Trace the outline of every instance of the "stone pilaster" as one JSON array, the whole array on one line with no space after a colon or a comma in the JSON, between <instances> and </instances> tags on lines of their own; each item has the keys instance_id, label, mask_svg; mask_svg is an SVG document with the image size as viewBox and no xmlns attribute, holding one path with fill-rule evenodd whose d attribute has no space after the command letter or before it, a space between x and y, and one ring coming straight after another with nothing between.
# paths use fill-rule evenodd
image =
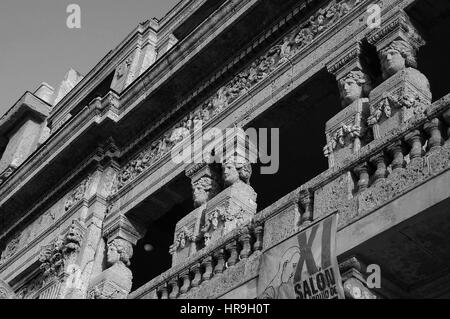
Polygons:
<instances>
[{"instance_id":1,"label":"stone pilaster","mask_svg":"<svg viewBox=\"0 0 450 319\"><path fill-rule=\"evenodd\" d=\"M417 68L417 52L425 43L418 31L414 26L405 12L399 10L390 17L384 19L381 28L375 29L368 36L368 42L377 48L381 62L383 82L370 92L370 116L367 124L372 128L375 139L380 139L403 123L423 112L431 104L432 96L428 79Z\"/></svg>"},{"instance_id":2,"label":"stone pilaster","mask_svg":"<svg viewBox=\"0 0 450 319\"><path fill-rule=\"evenodd\" d=\"M107 211L107 198L111 191L114 180L117 174L118 167L114 162L110 162L105 166L99 165L96 172L91 177L91 183L87 190L88 204L88 208L83 214L87 230L86 235L86 243L83 247L80 255L79 266L80 275L79 273L78 283L68 292L67 298L85 298L87 293L90 279L99 273L100 264L102 261L98 259L98 255L103 253L104 247L102 240L102 230L104 221Z\"/></svg>"}]
</instances>

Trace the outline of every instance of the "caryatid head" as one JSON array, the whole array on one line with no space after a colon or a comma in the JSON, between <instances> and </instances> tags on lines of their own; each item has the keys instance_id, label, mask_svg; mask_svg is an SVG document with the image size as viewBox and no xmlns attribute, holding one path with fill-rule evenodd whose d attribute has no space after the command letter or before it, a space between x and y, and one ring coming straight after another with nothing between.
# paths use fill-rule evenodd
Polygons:
<instances>
[{"instance_id":1,"label":"caryatid head","mask_svg":"<svg viewBox=\"0 0 450 319\"><path fill-rule=\"evenodd\" d=\"M131 257L133 253L133 249L131 243L125 240L121 239L115 239L108 244L107 258L107 262L109 266L111 266L121 261L124 265L129 266Z\"/></svg>"},{"instance_id":2,"label":"caryatid head","mask_svg":"<svg viewBox=\"0 0 450 319\"><path fill-rule=\"evenodd\" d=\"M361 71L351 71L350 73L339 81L339 85L343 102L344 107L349 105L360 98L367 97L371 89L371 82L369 78L366 74Z\"/></svg>"},{"instance_id":3,"label":"caryatid head","mask_svg":"<svg viewBox=\"0 0 450 319\"><path fill-rule=\"evenodd\" d=\"M380 52L381 63L383 76L383 79L387 79L398 72L408 67L417 68L416 50L408 42L401 40L394 41L387 47Z\"/></svg>"},{"instance_id":4,"label":"caryatid head","mask_svg":"<svg viewBox=\"0 0 450 319\"><path fill-rule=\"evenodd\" d=\"M193 192L193 196L194 206L198 207L206 203L210 198L212 196L218 191L218 186L216 181L212 177L208 176L204 176L192 183Z\"/></svg>"},{"instance_id":5,"label":"caryatid head","mask_svg":"<svg viewBox=\"0 0 450 319\"><path fill-rule=\"evenodd\" d=\"M241 181L248 184L252 173L251 165L250 162L243 158L238 156L232 156L225 161L222 165L223 169L223 176L225 187L227 187Z\"/></svg>"}]
</instances>

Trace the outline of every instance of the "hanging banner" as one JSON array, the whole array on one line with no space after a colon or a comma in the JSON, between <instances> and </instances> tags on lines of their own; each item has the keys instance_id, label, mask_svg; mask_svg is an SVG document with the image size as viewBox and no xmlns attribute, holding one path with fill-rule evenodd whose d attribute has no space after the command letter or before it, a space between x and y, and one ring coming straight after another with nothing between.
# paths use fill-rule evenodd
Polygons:
<instances>
[{"instance_id":1,"label":"hanging banner","mask_svg":"<svg viewBox=\"0 0 450 319\"><path fill-rule=\"evenodd\" d=\"M260 299L332 299L336 298L345 299L336 254L337 212L325 218L314 223L294 236L287 239L276 246L269 249L263 253L261 268L258 285L258 294Z\"/></svg>"}]
</instances>

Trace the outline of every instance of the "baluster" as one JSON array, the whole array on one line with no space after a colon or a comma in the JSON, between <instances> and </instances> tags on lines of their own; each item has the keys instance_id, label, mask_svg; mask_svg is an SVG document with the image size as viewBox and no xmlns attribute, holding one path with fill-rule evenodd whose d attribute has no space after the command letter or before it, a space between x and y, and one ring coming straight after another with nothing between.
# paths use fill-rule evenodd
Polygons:
<instances>
[{"instance_id":1,"label":"baluster","mask_svg":"<svg viewBox=\"0 0 450 319\"><path fill-rule=\"evenodd\" d=\"M447 137L446 135L447 141L450 141L450 109L443 113L443 119L445 123L447 126Z\"/></svg>"},{"instance_id":2,"label":"baluster","mask_svg":"<svg viewBox=\"0 0 450 319\"><path fill-rule=\"evenodd\" d=\"M213 273L212 261L212 257L210 256L209 256L202 260L202 266L204 267L205 271L202 277L203 281L207 281L212 277Z\"/></svg>"},{"instance_id":3,"label":"baluster","mask_svg":"<svg viewBox=\"0 0 450 319\"><path fill-rule=\"evenodd\" d=\"M169 293L169 298L172 299L176 299L178 297L179 293L179 287L178 278L176 277L174 278L172 278L169 282L170 287L171 285L172 290L170 294Z\"/></svg>"},{"instance_id":4,"label":"baluster","mask_svg":"<svg viewBox=\"0 0 450 319\"><path fill-rule=\"evenodd\" d=\"M438 149L442 146L443 139L439 127L440 122L438 118L436 118L424 124L424 128L427 133L430 137L428 141L428 147L430 152L432 152Z\"/></svg>"},{"instance_id":5,"label":"baluster","mask_svg":"<svg viewBox=\"0 0 450 319\"><path fill-rule=\"evenodd\" d=\"M251 253L251 244L250 246L251 235L247 232L243 234L239 237L239 242L241 243L242 247L242 249L239 255L239 259L241 260L249 257Z\"/></svg>"},{"instance_id":6,"label":"baluster","mask_svg":"<svg viewBox=\"0 0 450 319\"><path fill-rule=\"evenodd\" d=\"M263 246L263 231L264 229L262 225L260 225L255 227L254 231L256 239L254 245L253 244L253 249L254 251L258 251L262 250Z\"/></svg>"},{"instance_id":7,"label":"baluster","mask_svg":"<svg viewBox=\"0 0 450 319\"><path fill-rule=\"evenodd\" d=\"M401 141L397 141L388 147L388 151L390 155L391 155L393 159L392 164L392 170L395 171L404 167L404 157L403 152L404 150Z\"/></svg>"},{"instance_id":8,"label":"baluster","mask_svg":"<svg viewBox=\"0 0 450 319\"><path fill-rule=\"evenodd\" d=\"M359 165L354 169L355 174L358 176L358 182L357 184L358 188L358 192L362 192L368 188L369 180L369 176L367 163L363 163Z\"/></svg>"},{"instance_id":9,"label":"baluster","mask_svg":"<svg viewBox=\"0 0 450 319\"><path fill-rule=\"evenodd\" d=\"M190 290L190 286L191 288L190 272L189 270L186 270L180 274L181 279L182 277L183 284L180 290L181 294L183 294Z\"/></svg>"},{"instance_id":10,"label":"baluster","mask_svg":"<svg viewBox=\"0 0 450 319\"><path fill-rule=\"evenodd\" d=\"M422 146L422 139L420 131L416 130L414 130L405 136L406 143L407 142L411 147L410 154L410 158L412 162L414 159L421 158L423 153Z\"/></svg>"},{"instance_id":11,"label":"baluster","mask_svg":"<svg viewBox=\"0 0 450 319\"><path fill-rule=\"evenodd\" d=\"M232 241L230 244L226 245L226 249L229 255L229 257L226 263L226 267L228 268L236 264L238 258L237 245L236 241Z\"/></svg>"},{"instance_id":12,"label":"baluster","mask_svg":"<svg viewBox=\"0 0 450 319\"><path fill-rule=\"evenodd\" d=\"M303 212L301 218L301 224L306 224L310 223L313 219L312 206L312 196L310 191L308 190L301 190L300 193L299 199L303 209Z\"/></svg>"},{"instance_id":13,"label":"baluster","mask_svg":"<svg viewBox=\"0 0 450 319\"><path fill-rule=\"evenodd\" d=\"M162 299L168 299L168 291L167 286L168 285L164 284L160 286L159 286L157 291L159 292L161 297L159 298Z\"/></svg>"},{"instance_id":14,"label":"baluster","mask_svg":"<svg viewBox=\"0 0 450 319\"><path fill-rule=\"evenodd\" d=\"M375 185L385 179L387 174L385 158L384 154L382 152L372 157L370 160L372 163L376 168L376 170L373 176L373 184Z\"/></svg>"},{"instance_id":15,"label":"baluster","mask_svg":"<svg viewBox=\"0 0 450 319\"><path fill-rule=\"evenodd\" d=\"M194 274L194 278L191 283L192 287L198 287L200 284L202 279L201 272L201 266L199 262L191 267L191 270Z\"/></svg>"},{"instance_id":16,"label":"baluster","mask_svg":"<svg viewBox=\"0 0 450 319\"><path fill-rule=\"evenodd\" d=\"M224 255L225 253L223 249L220 249L214 253L214 257L216 260L216 265L214 269L214 275L222 273L225 267L225 257Z\"/></svg>"}]
</instances>

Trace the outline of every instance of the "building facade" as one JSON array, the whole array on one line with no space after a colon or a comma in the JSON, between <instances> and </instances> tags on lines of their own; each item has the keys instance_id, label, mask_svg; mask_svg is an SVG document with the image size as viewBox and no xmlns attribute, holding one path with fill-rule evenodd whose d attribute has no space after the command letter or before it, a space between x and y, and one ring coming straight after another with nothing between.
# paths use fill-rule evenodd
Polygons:
<instances>
[{"instance_id":1,"label":"building facade","mask_svg":"<svg viewBox=\"0 0 450 319\"><path fill-rule=\"evenodd\" d=\"M312 223L337 211L339 215L336 248L346 298L450 298L450 246L446 241L450 228L450 84L446 77L450 72L448 35L450 28L450 2L443 0L252 0L181 0L164 18L145 21L84 76L71 69L57 90L44 83L34 93L26 92L0 120L0 298L49 299L91 298L95 299L258 298L261 294L259 283L262 254ZM276 169L268 173L266 160L258 148L259 161L251 161L244 154L253 154L248 139L249 128L272 136L270 150ZM199 133L213 128L230 136L224 143ZM190 145L194 161L175 161L173 156ZM373 269L379 269L381 284L375 287L367 283ZM227 152L217 152L219 143Z\"/></svg>"}]
</instances>

